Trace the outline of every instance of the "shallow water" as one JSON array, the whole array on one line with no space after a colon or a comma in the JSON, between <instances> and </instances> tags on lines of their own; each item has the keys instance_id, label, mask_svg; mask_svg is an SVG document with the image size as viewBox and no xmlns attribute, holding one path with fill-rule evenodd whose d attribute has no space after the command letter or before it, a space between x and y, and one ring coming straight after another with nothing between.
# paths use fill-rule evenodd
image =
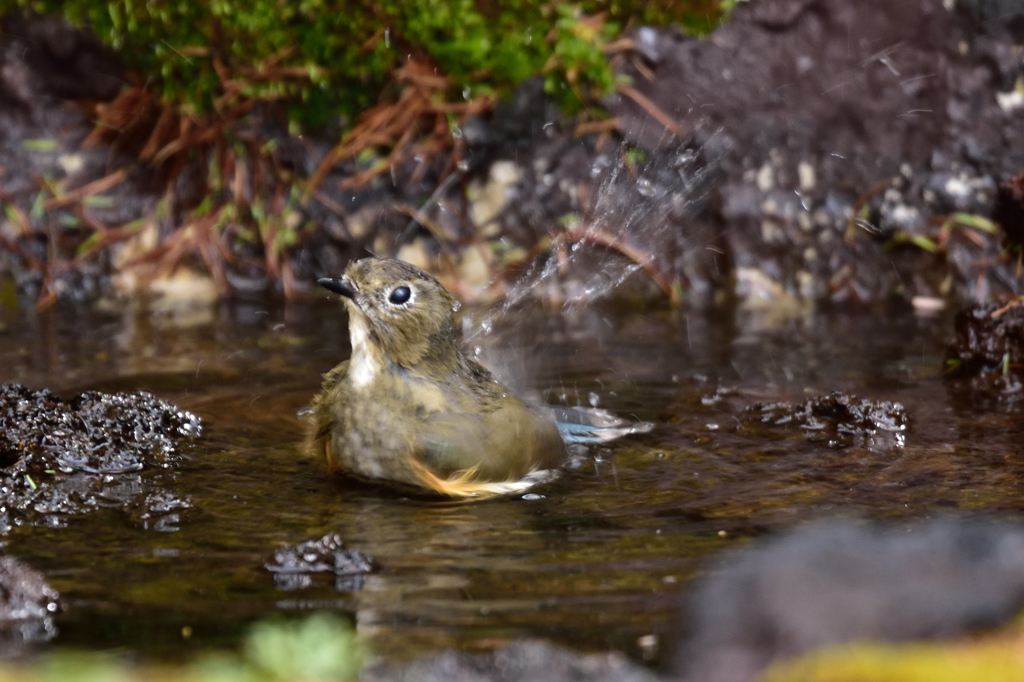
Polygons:
<instances>
[{"instance_id":1,"label":"shallow water","mask_svg":"<svg viewBox=\"0 0 1024 682\"><path fill-rule=\"evenodd\" d=\"M952 327L949 316L842 314L775 317L760 313L620 312L590 309L568 313L522 312L499 320L492 335L473 337L482 355L523 389L553 402L599 405L616 413L654 422L655 430L596 449L559 480L536 491L537 499L508 498L468 504L412 497L332 478L302 453L301 411L318 388L319 377L348 353L347 323L339 305L324 302L288 307L248 302L147 312L88 312L78 309L0 317L0 382L19 382L68 394L81 390L148 390L202 417L204 434L174 471L144 472L137 485L166 489L193 504L177 521L156 527L113 506L55 527L15 527L7 536L7 552L42 570L68 604L53 645L122 650L148 658L175 659L205 648L235 645L247 624L275 613L293 615L324 608L348 613L379 655L407 657L445 647L484 648L521 636L544 637L584 649L617 649L656 662L666 654L675 599L711 554L762 532L828 516L918 517L961 508L1018 514L1024 505L1019 486L1024 425L1019 403L987 401L956 391L939 375ZM883 433L845 449L810 440L798 426L762 425L743 416L743 407L765 400L798 400L836 390L905 404L911 424L903 436ZM319 576L303 589L279 589L264 565L278 546L316 538L332 530L342 535L348 548L372 554L382 569L353 584ZM653 633L662 646L641 648L640 639ZM467 310L467 330L486 312Z\"/></svg>"}]
</instances>

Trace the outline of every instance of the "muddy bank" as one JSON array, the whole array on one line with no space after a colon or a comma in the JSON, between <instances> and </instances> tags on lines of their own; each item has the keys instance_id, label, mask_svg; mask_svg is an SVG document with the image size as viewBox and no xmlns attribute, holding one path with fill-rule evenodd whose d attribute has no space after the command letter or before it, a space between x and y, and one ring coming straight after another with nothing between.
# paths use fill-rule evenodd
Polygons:
<instances>
[{"instance_id":1,"label":"muddy bank","mask_svg":"<svg viewBox=\"0 0 1024 682\"><path fill-rule=\"evenodd\" d=\"M838 0L766 0L741 4L730 21L704 40L686 38L673 29L639 28L632 33L634 48L616 56L619 70L632 84L607 101L618 130L587 134L559 116L536 83L527 82L513 99L452 129L454 148L430 158L412 157L354 189L352 178L380 161L375 158L337 162L302 201L281 200L264 206L282 218L276 232L244 239L244 210L207 225L197 218L211 161L211 145L195 143L188 155L140 162L137 151L157 124L152 110L85 150L81 145L91 131L89 102L110 99L124 81L111 55L60 23L8 19L1 37L0 149L3 252L0 267L27 297L85 298L165 280L179 263L203 275L190 279L194 295L216 296L277 291L293 296L311 291L316 277L339 272L350 258L370 252L406 258L437 271L463 298L536 295L545 298L591 299L612 293L706 304L732 294L751 304L807 301L914 302L927 307L949 294L963 300L1020 292L1021 273L1003 232L989 222L1002 183L1024 170L1024 108L1020 13L991 2L842 3ZM336 141L330 134L290 138L272 106L256 108L226 134L240 143L265 145L250 165L223 167L236 177L219 199L241 206L266 189L259 177L309 178ZM145 257L189 224L193 231L153 258ZM102 178L108 183L76 195L74 191Z\"/></svg>"},{"instance_id":2,"label":"muddy bank","mask_svg":"<svg viewBox=\"0 0 1024 682\"><path fill-rule=\"evenodd\" d=\"M705 41L689 40L670 30L640 29L635 35L642 58L623 66L638 90L675 119L682 137L702 149L720 173L707 211L696 219L708 222L734 263L738 294L747 298L790 296L814 300L880 301L947 294L970 300L1021 290L1017 259L1004 256L1002 236L948 221L957 212L990 216L999 183L1019 173L1024 161L1024 102L1017 90L1022 73L1020 56L1021 16L1019 8L999 11L995 2L953 3L925 0L895 4L878 1L851 4L830 0L771 0L742 5L730 22ZM631 99L619 97L612 105L629 142L662 149L674 139Z\"/></svg>"}]
</instances>

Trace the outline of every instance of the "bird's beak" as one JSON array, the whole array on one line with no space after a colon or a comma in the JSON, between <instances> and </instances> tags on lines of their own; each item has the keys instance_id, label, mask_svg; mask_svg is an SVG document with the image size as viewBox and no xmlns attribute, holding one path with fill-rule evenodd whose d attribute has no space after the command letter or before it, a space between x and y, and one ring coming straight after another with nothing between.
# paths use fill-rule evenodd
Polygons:
<instances>
[{"instance_id":1,"label":"bird's beak","mask_svg":"<svg viewBox=\"0 0 1024 682\"><path fill-rule=\"evenodd\" d=\"M322 278L318 280L318 284L330 291L353 300L357 291L350 280L344 279Z\"/></svg>"}]
</instances>

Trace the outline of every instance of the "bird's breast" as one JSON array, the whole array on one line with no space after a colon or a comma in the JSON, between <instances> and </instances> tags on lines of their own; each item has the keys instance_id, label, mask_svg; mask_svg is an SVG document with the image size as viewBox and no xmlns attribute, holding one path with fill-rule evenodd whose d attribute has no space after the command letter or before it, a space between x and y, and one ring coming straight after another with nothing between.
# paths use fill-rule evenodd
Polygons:
<instances>
[{"instance_id":1,"label":"bird's breast","mask_svg":"<svg viewBox=\"0 0 1024 682\"><path fill-rule=\"evenodd\" d=\"M384 367L384 361L383 352L371 341L367 318L363 313L350 306L350 338L352 349L348 372L351 385L356 388L362 388L371 384Z\"/></svg>"}]
</instances>

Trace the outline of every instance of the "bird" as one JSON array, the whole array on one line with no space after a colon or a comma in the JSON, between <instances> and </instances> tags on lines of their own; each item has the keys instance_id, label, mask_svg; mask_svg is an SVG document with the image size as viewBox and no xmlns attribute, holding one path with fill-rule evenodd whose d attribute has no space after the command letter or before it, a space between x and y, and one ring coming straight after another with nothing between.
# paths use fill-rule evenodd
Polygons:
<instances>
[{"instance_id":1,"label":"bird","mask_svg":"<svg viewBox=\"0 0 1024 682\"><path fill-rule=\"evenodd\" d=\"M341 278L320 278L317 284L342 297L348 311L352 355L325 375L320 393L313 400L311 441L314 454L324 458L329 470L377 483L393 484L457 498L483 497L524 491L564 462L568 453L553 412L544 407L520 399L480 363L462 353L457 344L455 317L459 304L437 279L420 268L399 260L373 257L352 261Z\"/></svg>"}]
</instances>

